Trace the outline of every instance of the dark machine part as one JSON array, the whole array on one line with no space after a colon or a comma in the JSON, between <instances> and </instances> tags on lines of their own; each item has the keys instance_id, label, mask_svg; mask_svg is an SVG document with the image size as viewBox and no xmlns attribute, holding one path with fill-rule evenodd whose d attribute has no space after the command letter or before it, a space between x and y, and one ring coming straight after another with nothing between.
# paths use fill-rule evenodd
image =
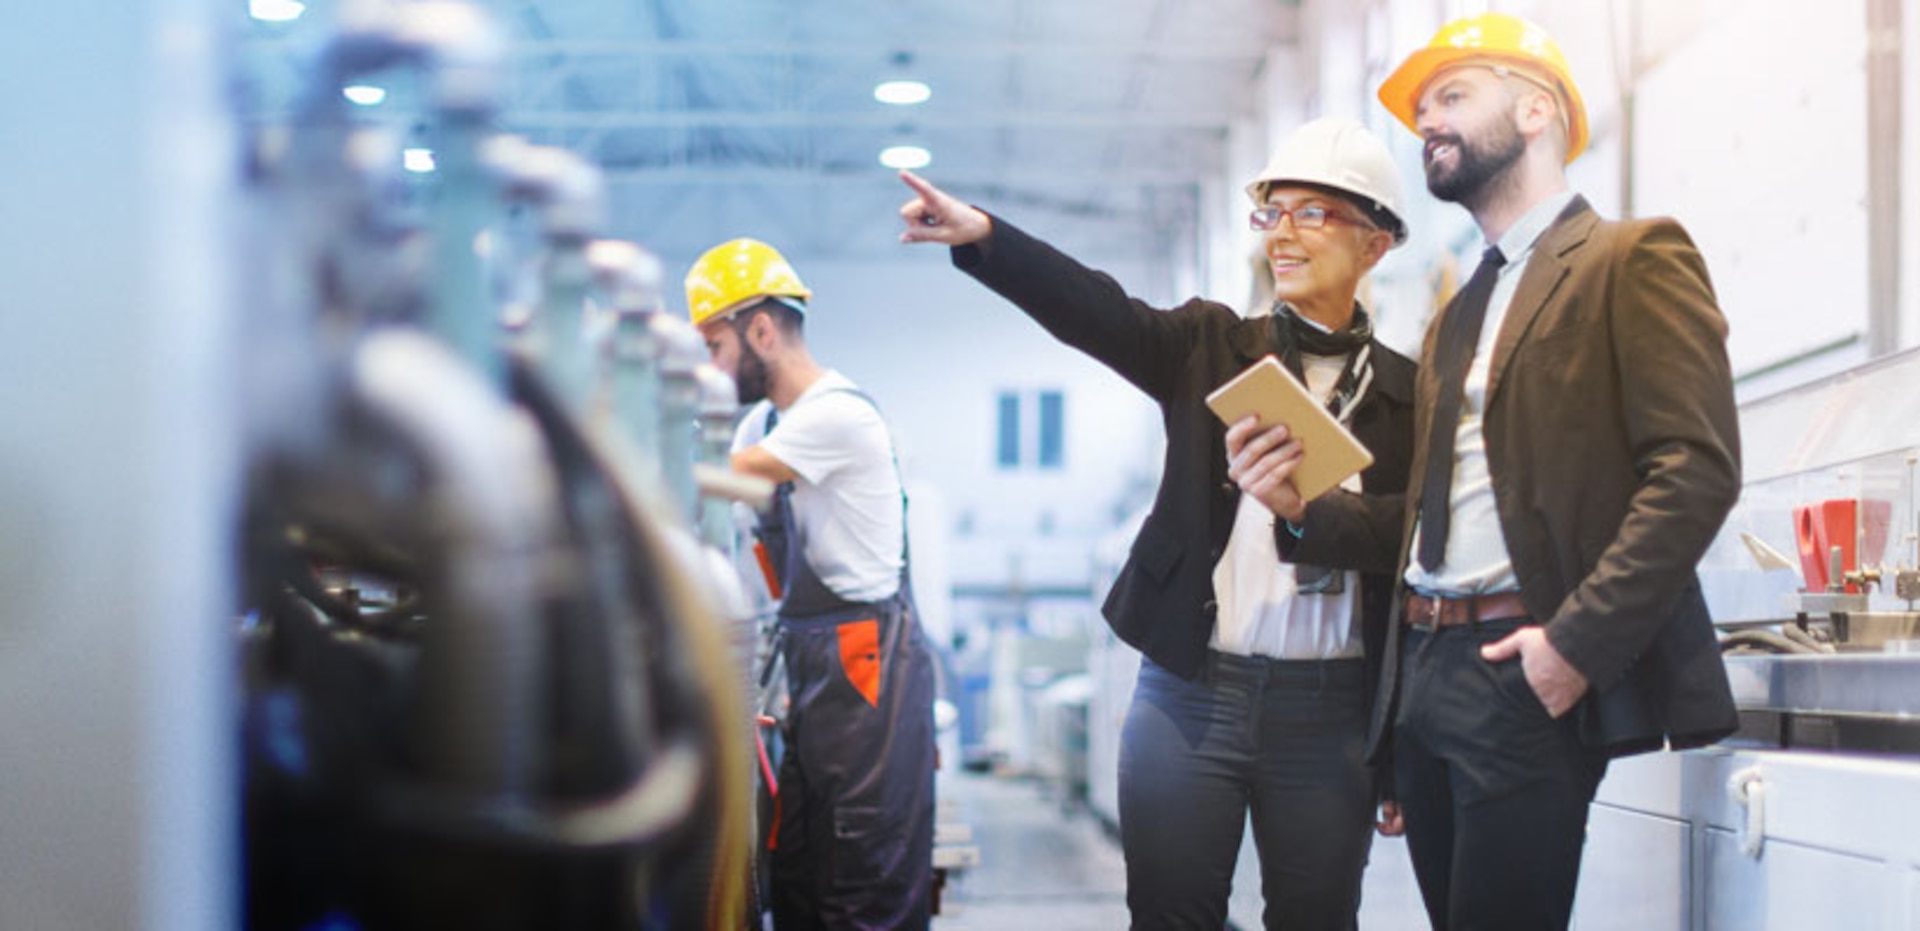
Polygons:
<instances>
[{"instance_id":1,"label":"dark machine part","mask_svg":"<svg viewBox=\"0 0 1920 931\"><path fill-rule=\"evenodd\" d=\"M323 463L265 460L251 475L242 558L246 619L241 628L246 919L250 928L693 928L737 925L746 850L726 841L730 829L744 838L746 754L728 746L740 716L717 626L640 511L532 371L516 365L511 378L512 397L531 417L554 472L560 530L543 552L517 554L539 565L538 591L502 608L525 615L489 617L449 591L449 573L474 569L453 552L487 549L460 535L448 466L420 438L350 391L333 412L336 443ZM445 700L466 690L476 650L462 648L504 622L537 639L530 683L490 683L535 705L505 716ZM698 885L705 901L672 901L657 891L663 869L696 849L709 870ZM351 592L382 592L375 605Z\"/></svg>"}]
</instances>

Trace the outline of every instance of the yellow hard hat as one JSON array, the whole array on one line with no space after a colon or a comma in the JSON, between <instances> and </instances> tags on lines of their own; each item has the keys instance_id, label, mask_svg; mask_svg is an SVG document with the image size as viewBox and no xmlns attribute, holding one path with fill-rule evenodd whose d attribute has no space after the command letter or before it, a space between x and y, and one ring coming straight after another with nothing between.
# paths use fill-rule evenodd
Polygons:
<instances>
[{"instance_id":1,"label":"yellow hard hat","mask_svg":"<svg viewBox=\"0 0 1920 931\"><path fill-rule=\"evenodd\" d=\"M808 300L812 295L792 267L777 250L763 242L748 238L738 238L709 249L693 265L685 277L685 287L691 320L696 326L740 308L755 298L784 297Z\"/></svg>"},{"instance_id":2,"label":"yellow hard hat","mask_svg":"<svg viewBox=\"0 0 1920 931\"><path fill-rule=\"evenodd\" d=\"M1555 41L1539 26L1509 14L1490 13L1445 24L1426 47L1412 53L1379 88L1378 99L1408 128L1417 132L1416 115L1419 98L1427 83L1441 72L1458 65L1479 64L1509 67L1524 77L1542 83L1556 92L1567 118L1569 163L1584 151L1590 137L1585 105L1574 83L1566 59Z\"/></svg>"}]
</instances>

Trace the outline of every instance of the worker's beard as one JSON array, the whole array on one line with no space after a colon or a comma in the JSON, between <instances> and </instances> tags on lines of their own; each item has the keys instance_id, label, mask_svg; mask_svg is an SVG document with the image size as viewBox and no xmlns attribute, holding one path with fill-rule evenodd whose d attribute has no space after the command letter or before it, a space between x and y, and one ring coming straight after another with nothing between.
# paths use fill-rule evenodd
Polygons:
<instances>
[{"instance_id":1,"label":"worker's beard","mask_svg":"<svg viewBox=\"0 0 1920 931\"><path fill-rule=\"evenodd\" d=\"M1494 119L1487 130L1471 140L1464 135L1446 135L1430 137L1428 141L1452 144L1457 151L1450 167L1440 167L1430 158L1423 158L1428 188L1434 196L1444 201L1460 203L1470 208L1491 189L1490 185L1516 163L1524 153L1526 142L1510 119Z\"/></svg>"},{"instance_id":2,"label":"worker's beard","mask_svg":"<svg viewBox=\"0 0 1920 931\"><path fill-rule=\"evenodd\" d=\"M756 403L767 398L769 376L765 361L743 338L740 343L740 355L736 369L735 379L738 402L743 405Z\"/></svg>"}]
</instances>

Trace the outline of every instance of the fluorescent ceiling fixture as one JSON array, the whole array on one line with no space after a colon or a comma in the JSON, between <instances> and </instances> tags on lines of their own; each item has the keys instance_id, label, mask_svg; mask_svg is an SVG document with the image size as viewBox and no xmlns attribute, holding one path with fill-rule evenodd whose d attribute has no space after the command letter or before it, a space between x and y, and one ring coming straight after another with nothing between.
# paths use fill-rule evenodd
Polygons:
<instances>
[{"instance_id":1,"label":"fluorescent ceiling fixture","mask_svg":"<svg viewBox=\"0 0 1920 931\"><path fill-rule=\"evenodd\" d=\"M425 148L408 148L403 150L403 165L406 170L417 173L427 173L435 170L435 163L433 150Z\"/></svg>"},{"instance_id":2,"label":"fluorescent ceiling fixture","mask_svg":"<svg viewBox=\"0 0 1920 931\"><path fill-rule=\"evenodd\" d=\"M898 145L885 148L879 155L879 160L882 165L895 169L918 169L927 166L932 160L930 152L923 147L912 145Z\"/></svg>"},{"instance_id":3,"label":"fluorescent ceiling fixture","mask_svg":"<svg viewBox=\"0 0 1920 931\"><path fill-rule=\"evenodd\" d=\"M305 12L306 4L297 0L249 0L249 13L254 19L273 22L282 22L296 20Z\"/></svg>"},{"instance_id":4,"label":"fluorescent ceiling fixture","mask_svg":"<svg viewBox=\"0 0 1920 931\"><path fill-rule=\"evenodd\" d=\"M362 106L374 106L383 102L387 94L386 89L372 85L350 85L342 89L343 96L352 103Z\"/></svg>"},{"instance_id":5,"label":"fluorescent ceiling fixture","mask_svg":"<svg viewBox=\"0 0 1920 931\"><path fill-rule=\"evenodd\" d=\"M931 89L926 83L913 80L893 80L880 83L875 86L873 93L875 100L884 103L903 106L923 103L931 97Z\"/></svg>"}]
</instances>

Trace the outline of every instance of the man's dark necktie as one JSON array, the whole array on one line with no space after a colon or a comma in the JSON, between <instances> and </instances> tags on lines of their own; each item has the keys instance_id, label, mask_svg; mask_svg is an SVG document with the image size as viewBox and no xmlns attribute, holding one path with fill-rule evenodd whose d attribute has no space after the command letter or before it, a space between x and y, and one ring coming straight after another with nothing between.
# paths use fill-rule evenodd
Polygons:
<instances>
[{"instance_id":1,"label":"man's dark necktie","mask_svg":"<svg viewBox=\"0 0 1920 931\"><path fill-rule=\"evenodd\" d=\"M1498 272L1506 260L1496 245L1487 249L1478 267L1447 311L1436 341L1435 360L1439 381L1422 480L1419 522L1418 563L1425 571L1434 572L1444 559L1449 528L1451 488L1455 456L1455 446L1467 372L1471 365Z\"/></svg>"}]
</instances>

